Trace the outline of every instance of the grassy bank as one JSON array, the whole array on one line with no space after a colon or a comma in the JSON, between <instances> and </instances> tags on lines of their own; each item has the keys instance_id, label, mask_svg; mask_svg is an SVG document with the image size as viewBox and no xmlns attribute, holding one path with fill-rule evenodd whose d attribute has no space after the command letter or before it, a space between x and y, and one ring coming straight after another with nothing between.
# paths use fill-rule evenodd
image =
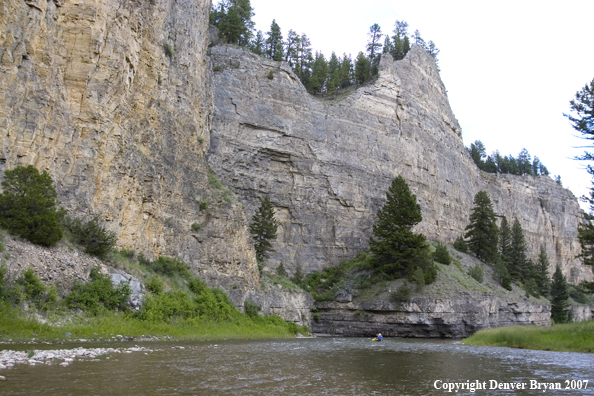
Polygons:
<instances>
[{"instance_id":1,"label":"grassy bank","mask_svg":"<svg viewBox=\"0 0 594 396\"><path fill-rule=\"evenodd\" d=\"M266 317L250 317L240 314L231 321L223 321L219 322L197 318L178 320L174 323L156 322L141 320L128 313L107 311L97 316L88 316L84 314L58 313L48 315L46 323L41 322L28 314L24 314L4 302L0 307L0 341L11 340L15 342L28 341L34 338L37 341L58 341L70 339L88 339L109 338L119 335L134 337L147 336L168 336L179 339L228 338L281 338L294 337L296 332L306 333L307 329L284 321L282 318L274 316Z\"/></svg>"},{"instance_id":2,"label":"grassy bank","mask_svg":"<svg viewBox=\"0 0 594 396\"><path fill-rule=\"evenodd\" d=\"M523 326L513 326L479 331L472 336L463 340L462 343L468 345L506 347L527 349L574 352L581 352L594 353L594 320L577 323L560 324L549 327Z\"/></svg>"}]
</instances>

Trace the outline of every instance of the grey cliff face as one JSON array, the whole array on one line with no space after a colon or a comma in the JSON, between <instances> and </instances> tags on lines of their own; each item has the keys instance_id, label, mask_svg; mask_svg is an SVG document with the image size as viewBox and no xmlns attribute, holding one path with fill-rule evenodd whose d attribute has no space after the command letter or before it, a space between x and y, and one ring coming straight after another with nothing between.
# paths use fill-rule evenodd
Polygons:
<instances>
[{"instance_id":1,"label":"grey cliff face","mask_svg":"<svg viewBox=\"0 0 594 396\"><path fill-rule=\"evenodd\" d=\"M50 173L56 183L60 200L71 215L99 215L119 237L118 246L142 251L149 256L176 255L191 265L194 272L207 280L249 288L258 286L259 277L242 206L209 187L206 158L213 105L211 72L207 55L210 0L147 1L109 0L5 0L0 3L0 129L0 170L31 164Z\"/></svg>"},{"instance_id":2,"label":"grey cliff face","mask_svg":"<svg viewBox=\"0 0 594 396\"><path fill-rule=\"evenodd\" d=\"M214 116L208 160L215 172L240 198L245 205L248 218L254 213L264 195L269 194L280 223L279 234L270 262L274 266L281 262L292 271L299 264L308 272L336 264L367 248L376 213L385 201L385 193L394 177L401 174L406 179L422 207L423 220L416 229L431 239L451 242L464 232L476 192L486 190L493 202L496 213L509 219L518 218L524 228L530 258L536 258L541 245L545 246L551 263L551 274L558 263L572 282L594 279L591 268L584 268L576 258L580 251L576 230L582 218L577 200L570 191L560 187L549 177L498 175L481 172L472 161L463 144L459 125L450 108L446 92L433 59L422 48L414 47L403 60L395 62L387 56L382 59L379 78L371 85L362 87L345 99L333 105L323 103L309 96L287 64L269 61L237 48L216 46L210 49L210 56L217 70L214 74ZM274 79L266 78L271 70Z\"/></svg>"}]
</instances>

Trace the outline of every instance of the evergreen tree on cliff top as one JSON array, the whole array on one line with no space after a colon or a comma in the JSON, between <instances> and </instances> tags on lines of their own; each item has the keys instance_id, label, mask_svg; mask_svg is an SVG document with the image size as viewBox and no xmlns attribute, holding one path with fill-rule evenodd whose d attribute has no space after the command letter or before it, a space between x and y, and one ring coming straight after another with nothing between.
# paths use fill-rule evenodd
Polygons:
<instances>
[{"instance_id":1,"label":"evergreen tree on cliff top","mask_svg":"<svg viewBox=\"0 0 594 396\"><path fill-rule=\"evenodd\" d=\"M426 284L433 282L436 276L436 270L430 256L425 235L413 233L412 228L422 220L421 209L414 194L412 194L406 182L402 176L398 176L393 181L386 195L386 203L377 213L378 218L373 227L373 235L370 239L370 249L375 255L374 267L391 276L407 275L414 272L418 267L423 270Z\"/></svg>"},{"instance_id":2,"label":"evergreen tree on cliff top","mask_svg":"<svg viewBox=\"0 0 594 396\"><path fill-rule=\"evenodd\" d=\"M277 237L278 222L274 217L274 210L268 196L266 196L261 203L261 205L252 218L252 222L249 226L250 232L254 240L256 255L257 260L260 262L269 257L269 253L274 251L271 241L275 240Z\"/></svg>"},{"instance_id":3,"label":"evergreen tree on cliff top","mask_svg":"<svg viewBox=\"0 0 594 396\"><path fill-rule=\"evenodd\" d=\"M568 300L569 296L567 288L567 282L565 276L563 275L559 266L557 266L553 278L551 286L551 318L557 323L565 323L569 320Z\"/></svg>"},{"instance_id":4,"label":"evergreen tree on cliff top","mask_svg":"<svg viewBox=\"0 0 594 396\"><path fill-rule=\"evenodd\" d=\"M210 15L210 23L216 26L219 30L219 35L222 40L228 44L233 44L245 47L250 43L250 40L253 35L253 30L255 23L250 19L255 16L249 0L221 0L217 6L213 4Z\"/></svg>"},{"instance_id":5,"label":"evergreen tree on cliff top","mask_svg":"<svg viewBox=\"0 0 594 396\"><path fill-rule=\"evenodd\" d=\"M496 223L496 218L491 201L488 195L485 191L479 191L474 198L474 207L469 218L470 223L466 228L465 236L469 250L473 252L481 260L492 263L497 258L498 230Z\"/></svg>"}]
</instances>

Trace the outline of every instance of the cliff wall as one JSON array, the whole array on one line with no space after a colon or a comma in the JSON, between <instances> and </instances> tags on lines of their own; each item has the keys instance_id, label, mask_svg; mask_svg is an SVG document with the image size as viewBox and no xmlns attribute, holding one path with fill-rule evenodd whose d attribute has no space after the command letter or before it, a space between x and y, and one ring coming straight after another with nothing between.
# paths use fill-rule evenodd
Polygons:
<instances>
[{"instance_id":1,"label":"cliff wall","mask_svg":"<svg viewBox=\"0 0 594 396\"><path fill-rule=\"evenodd\" d=\"M97 214L107 222L107 228L118 233L120 247L133 248L153 257L160 254L178 256L190 264L195 273L212 282L249 288L257 286L259 281L254 252L249 240L244 210L232 195L216 189L209 180L205 152L208 146L213 102L210 66L207 57L209 0L152 0L140 1L118 0L3 0L0 4L0 164L0 170L31 164L50 173L55 180L59 198L69 213L76 216ZM199 232L192 229L193 222L201 225Z\"/></svg>"},{"instance_id":2,"label":"cliff wall","mask_svg":"<svg viewBox=\"0 0 594 396\"><path fill-rule=\"evenodd\" d=\"M370 303L341 303L335 302L318 304L320 319L312 322L312 332L345 336L375 336L378 332L385 336L443 338L460 338L467 337L480 330L494 327L518 325L529 325L550 326L550 304L546 304L527 301L511 301L487 294L480 296L470 293L449 299L414 297L408 303L396 304L386 302Z\"/></svg>"},{"instance_id":3,"label":"cliff wall","mask_svg":"<svg viewBox=\"0 0 594 396\"><path fill-rule=\"evenodd\" d=\"M477 168L463 145L460 127L449 106L447 94L434 61L424 50L415 46L402 61L393 62L387 55L381 61L379 78L372 84L360 88L345 99L334 104L320 102L309 95L287 64L270 61L237 48L216 45L209 50L214 68L214 112L209 161L218 176L235 191L245 205L248 217L254 213L264 195L269 194L280 222L279 236L274 246L276 250L269 261L273 267L281 262L290 270L300 265L308 272L336 264L367 248L376 213L385 201L385 193L394 177L400 174L406 179L422 207L423 220L416 229L431 239L451 242L465 230L476 192L486 190L493 202L496 213L512 221L517 216L523 227L531 258L536 258L541 245L545 247L551 263L551 274L558 263L571 282L594 279L592 268L584 268L576 258L580 250L576 229L582 218L576 196L547 177L537 177L487 174Z\"/></svg>"}]
</instances>

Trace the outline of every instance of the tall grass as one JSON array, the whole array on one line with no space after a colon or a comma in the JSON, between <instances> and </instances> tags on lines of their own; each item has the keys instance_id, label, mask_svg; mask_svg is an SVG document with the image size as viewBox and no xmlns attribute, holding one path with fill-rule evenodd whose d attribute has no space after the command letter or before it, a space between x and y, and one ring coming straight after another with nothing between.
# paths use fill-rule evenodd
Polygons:
<instances>
[{"instance_id":1,"label":"tall grass","mask_svg":"<svg viewBox=\"0 0 594 396\"><path fill-rule=\"evenodd\" d=\"M479 331L472 336L463 340L462 343L467 345L488 346L519 348L527 349L574 352L594 352L594 320L575 323L559 324L548 327L526 326L518 326L504 327Z\"/></svg>"},{"instance_id":2,"label":"tall grass","mask_svg":"<svg viewBox=\"0 0 594 396\"><path fill-rule=\"evenodd\" d=\"M279 317L262 317L250 318L244 315L232 321L225 321L219 322L197 318L179 320L173 323L147 321L136 318L129 314L121 312L113 312L107 311L98 316L68 316L69 323L52 325L48 323L45 324L21 314L17 308L12 308L9 304L3 303L0 306L0 340L27 341L34 338L38 341L56 341L68 339L86 339L109 338L121 335L133 337L148 336L168 336L180 339L224 338L282 338L293 337L296 331L306 334L307 329L284 321ZM59 323L61 318L52 318Z\"/></svg>"}]
</instances>

